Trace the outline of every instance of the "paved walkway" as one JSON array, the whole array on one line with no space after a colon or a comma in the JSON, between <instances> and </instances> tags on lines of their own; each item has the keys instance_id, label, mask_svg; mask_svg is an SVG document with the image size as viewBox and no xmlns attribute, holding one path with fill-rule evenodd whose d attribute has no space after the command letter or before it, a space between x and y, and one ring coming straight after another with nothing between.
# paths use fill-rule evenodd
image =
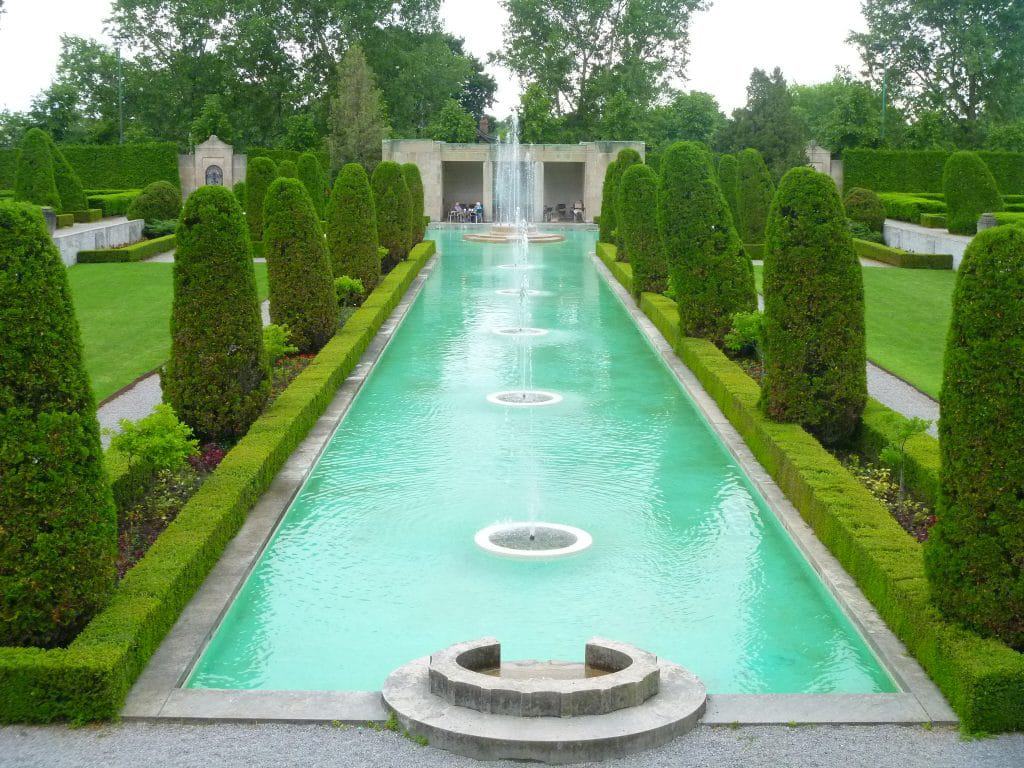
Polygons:
<instances>
[{"instance_id":1,"label":"paved walkway","mask_svg":"<svg viewBox=\"0 0 1024 768\"><path fill-rule=\"evenodd\" d=\"M138 768L142 766L163 766L167 768L323 768L336 766L340 768L518 768L522 763L504 762L482 763L418 745L394 733L346 726L266 724L256 725L196 725L123 723L72 729L62 726L0 728L0 768ZM608 768L784 768L1020 768L1024 763L1024 733L973 741L963 741L955 730L940 728L929 731L917 726L833 726L714 728L703 726L663 747L604 764Z\"/></svg>"},{"instance_id":2,"label":"paved walkway","mask_svg":"<svg viewBox=\"0 0 1024 768\"><path fill-rule=\"evenodd\" d=\"M172 250L144 259L141 261L148 262L169 263L174 261L176 250ZM265 263L266 259L263 257L257 257L253 259L253 263Z\"/></svg>"}]
</instances>

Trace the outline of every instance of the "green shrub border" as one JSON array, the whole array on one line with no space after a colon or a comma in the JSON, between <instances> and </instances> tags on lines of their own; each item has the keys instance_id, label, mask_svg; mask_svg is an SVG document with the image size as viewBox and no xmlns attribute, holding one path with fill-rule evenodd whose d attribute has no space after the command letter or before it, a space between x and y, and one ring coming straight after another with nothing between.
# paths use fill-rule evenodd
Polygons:
<instances>
[{"instance_id":1,"label":"green shrub border","mask_svg":"<svg viewBox=\"0 0 1024 768\"><path fill-rule=\"evenodd\" d=\"M58 229L63 228L72 227L75 222L75 217L73 213L60 213L56 215L56 225Z\"/></svg>"},{"instance_id":2,"label":"green shrub border","mask_svg":"<svg viewBox=\"0 0 1024 768\"><path fill-rule=\"evenodd\" d=\"M254 504L326 408L386 318L398 304L418 272L435 251L434 241L425 241L413 248L409 259L397 265L343 327L252 426L134 568L121 580L108 607L93 619L69 647L58 649L0 647L0 722L97 721L116 717L132 684L245 519Z\"/></svg>"},{"instance_id":3,"label":"green shrub border","mask_svg":"<svg viewBox=\"0 0 1024 768\"><path fill-rule=\"evenodd\" d=\"M854 238L853 242L855 251L859 257L871 259L898 267L912 269L924 269L951 270L953 266L953 256L946 254L930 254L910 252L873 242Z\"/></svg>"},{"instance_id":4,"label":"green shrub border","mask_svg":"<svg viewBox=\"0 0 1024 768\"><path fill-rule=\"evenodd\" d=\"M633 293L632 282L632 268L630 264L617 261L617 247L613 244L602 242L597 242L595 250L597 255L601 260L615 276L618 281L632 294Z\"/></svg>"},{"instance_id":5,"label":"green shrub border","mask_svg":"<svg viewBox=\"0 0 1024 768\"><path fill-rule=\"evenodd\" d=\"M174 249L176 245L176 234L170 234L117 248L79 251L77 257L78 263L136 262Z\"/></svg>"},{"instance_id":6,"label":"green shrub border","mask_svg":"<svg viewBox=\"0 0 1024 768\"><path fill-rule=\"evenodd\" d=\"M760 386L708 340L680 337L676 302L662 295L644 293L640 306L745 440L750 449L827 548L834 554L889 626L942 690L968 732L996 732L1024 730L1024 655L995 640L989 640L943 619L930 602L921 546L904 531L879 501L811 436L798 425L770 422L759 410ZM868 403L862 440L875 446L901 417L878 403ZM912 442L913 457L919 462L922 479L930 471L937 482L937 442L921 437Z\"/></svg>"},{"instance_id":7,"label":"green shrub border","mask_svg":"<svg viewBox=\"0 0 1024 768\"><path fill-rule=\"evenodd\" d=\"M101 209L103 217L126 215L129 207L136 197L140 194L141 190L133 189L120 192L110 193L88 194L87 199L90 209Z\"/></svg>"},{"instance_id":8,"label":"green shrub border","mask_svg":"<svg viewBox=\"0 0 1024 768\"><path fill-rule=\"evenodd\" d=\"M940 229L947 229L946 214L936 213L921 213L919 224L927 228Z\"/></svg>"},{"instance_id":9,"label":"green shrub border","mask_svg":"<svg viewBox=\"0 0 1024 768\"><path fill-rule=\"evenodd\" d=\"M761 242L756 244L744 244L743 247L748 257L752 260L764 260L764 255L765 245Z\"/></svg>"}]
</instances>

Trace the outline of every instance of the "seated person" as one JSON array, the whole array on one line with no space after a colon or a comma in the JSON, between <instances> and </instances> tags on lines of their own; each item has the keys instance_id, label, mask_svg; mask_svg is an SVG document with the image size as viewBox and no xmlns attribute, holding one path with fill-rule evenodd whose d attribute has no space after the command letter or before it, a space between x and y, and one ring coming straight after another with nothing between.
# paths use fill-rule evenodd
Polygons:
<instances>
[{"instance_id":1,"label":"seated person","mask_svg":"<svg viewBox=\"0 0 1024 768\"><path fill-rule=\"evenodd\" d=\"M477 201L473 209L474 221L478 223L483 222L483 207L481 202Z\"/></svg>"}]
</instances>

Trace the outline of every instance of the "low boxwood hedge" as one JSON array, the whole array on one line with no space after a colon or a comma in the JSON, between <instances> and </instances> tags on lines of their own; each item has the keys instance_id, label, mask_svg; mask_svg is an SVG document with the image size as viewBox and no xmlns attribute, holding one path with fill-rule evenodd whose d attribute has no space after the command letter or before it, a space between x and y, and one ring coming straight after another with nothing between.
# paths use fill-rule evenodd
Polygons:
<instances>
[{"instance_id":1,"label":"low boxwood hedge","mask_svg":"<svg viewBox=\"0 0 1024 768\"><path fill-rule=\"evenodd\" d=\"M85 250L78 252L77 261L83 263L136 262L174 249L176 245L176 235L172 234L113 249Z\"/></svg>"},{"instance_id":2,"label":"low boxwood hedge","mask_svg":"<svg viewBox=\"0 0 1024 768\"><path fill-rule=\"evenodd\" d=\"M129 208L136 197L140 194L141 190L133 189L111 193L89 194L87 198L89 208L101 209L103 217L126 215Z\"/></svg>"},{"instance_id":3,"label":"low boxwood hedge","mask_svg":"<svg viewBox=\"0 0 1024 768\"><path fill-rule=\"evenodd\" d=\"M873 242L854 238L854 248L858 256L883 262L898 267L916 269L941 269L948 270L953 268L953 256L946 254L931 254L910 252Z\"/></svg>"},{"instance_id":4,"label":"low boxwood hedge","mask_svg":"<svg viewBox=\"0 0 1024 768\"><path fill-rule=\"evenodd\" d=\"M72 227L76 221L73 213L58 213L56 216L56 224L57 228L63 228Z\"/></svg>"},{"instance_id":5,"label":"low boxwood hedge","mask_svg":"<svg viewBox=\"0 0 1024 768\"><path fill-rule=\"evenodd\" d=\"M920 225L928 228L941 229L947 229L947 224L946 215L938 213L922 213L919 221Z\"/></svg>"},{"instance_id":6,"label":"low boxwood hedge","mask_svg":"<svg viewBox=\"0 0 1024 768\"><path fill-rule=\"evenodd\" d=\"M1024 212L998 212L994 214L997 224L1004 225L1013 225L1024 226Z\"/></svg>"},{"instance_id":7,"label":"low boxwood hedge","mask_svg":"<svg viewBox=\"0 0 1024 768\"><path fill-rule=\"evenodd\" d=\"M599 241L596 245L596 254L615 276L618 281L632 294L633 293L632 278L632 266L628 263L617 261L617 249L615 245Z\"/></svg>"},{"instance_id":8,"label":"low boxwood hedge","mask_svg":"<svg viewBox=\"0 0 1024 768\"><path fill-rule=\"evenodd\" d=\"M944 201L909 193L880 193L879 198L885 207L886 218L915 223L919 222L923 213L946 213L946 206Z\"/></svg>"},{"instance_id":9,"label":"low boxwood hedge","mask_svg":"<svg viewBox=\"0 0 1024 768\"><path fill-rule=\"evenodd\" d=\"M647 293L642 296L641 307L709 393L761 463L825 545L835 555L892 630L935 681L961 719L961 725L967 732L1000 732L1024 729L1024 655L997 641L984 638L944 619L930 601L920 545L898 525L887 509L819 443L798 425L771 422L759 410L760 386L707 339L680 338L677 303L663 295ZM862 439L878 443L896 421L870 401L864 418L870 432ZM930 470L929 443L917 437L912 446L923 479Z\"/></svg>"},{"instance_id":10,"label":"low boxwood hedge","mask_svg":"<svg viewBox=\"0 0 1024 768\"><path fill-rule=\"evenodd\" d=\"M133 569L122 579L106 609L94 618L69 646L57 649L0 647L0 722L96 721L116 717L132 684L245 519L249 511L325 409L376 333L435 249L434 241L424 241L413 249L408 260L399 263L341 329L251 427Z\"/></svg>"}]
</instances>

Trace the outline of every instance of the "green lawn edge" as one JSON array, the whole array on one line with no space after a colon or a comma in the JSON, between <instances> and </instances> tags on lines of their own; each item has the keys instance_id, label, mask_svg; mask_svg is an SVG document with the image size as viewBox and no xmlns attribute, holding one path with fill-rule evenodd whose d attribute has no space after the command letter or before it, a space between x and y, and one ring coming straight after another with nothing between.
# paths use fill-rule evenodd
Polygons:
<instances>
[{"instance_id":1,"label":"green lawn edge","mask_svg":"<svg viewBox=\"0 0 1024 768\"><path fill-rule=\"evenodd\" d=\"M758 459L824 544L840 562L886 622L944 693L967 731L991 733L1024 729L1024 655L995 640L987 639L944 619L930 602L921 546L906 533L877 499L807 432L797 425L771 422L758 409L760 390L756 382L708 340L680 337L677 303L661 294L643 293L640 306L709 393ZM894 428L901 416L872 400L868 406L860 438L873 446ZM938 469L937 441L922 435L911 443L923 482L937 488ZM628 274L629 264L619 264L614 273Z\"/></svg>"},{"instance_id":2,"label":"green lawn edge","mask_svg":"<svg viewBox=\"0 0 1024 768\"><path fill-rule=\"evenodd\" d=\"M245 519L254 504L325 409L370 342L436 248L432 240L415 245L408 259L394 268L341 329L251 427L134 568L121 580L110 602L66 649L0 647L0 722L98 721L116 717L132 684Z\"/></svg>"}]
</instances>

